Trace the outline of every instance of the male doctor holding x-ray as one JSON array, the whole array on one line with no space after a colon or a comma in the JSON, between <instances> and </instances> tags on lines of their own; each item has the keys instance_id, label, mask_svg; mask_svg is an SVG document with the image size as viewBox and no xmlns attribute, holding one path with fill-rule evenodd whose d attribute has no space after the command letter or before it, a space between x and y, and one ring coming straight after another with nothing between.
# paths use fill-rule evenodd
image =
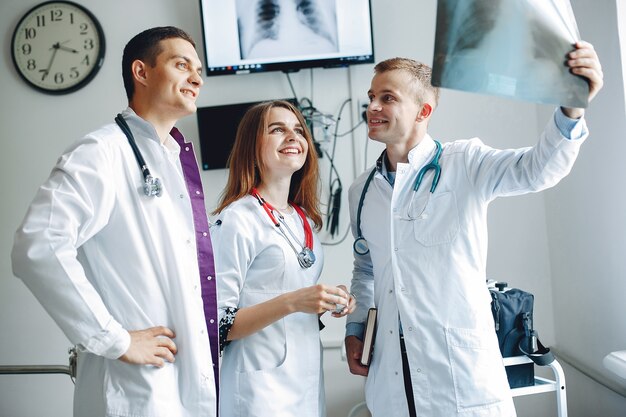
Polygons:
<instances>
[{"instance_id":1,"label":"male doctor holding x-ray","mask_svg":"<svg viewBox=\"0 0 626 417\"><path fill-rule=\"evenodd\" d=\"M394 416L463 417L510 417L516 415L499 349L490 308L490 297L485 284L487 245L487 207L495 198L539 191L553 186L568 174L588 133L581 108L557 108L535 146L521 149L501 150L490 148L477 138L440 144L427 133L427 126L438 100L438 89L431 86L431 68L409 59L395 58L377 64L369 93L370 102L367 112L369 137L387 145L374 168L366 171L351 185L349 198L352 229L356 240L351 291L357 297L357 309L348 319L345 343L351 372L368 377L365 388L367 404L374 417ZM588 101L603 87L601 64L591 44L578 42L564 60L572 73L584 77L589 85ZM363 328L368 308L378 307L378 325L373 356L369 369L360 364ZM422 171L421 182L419 173L429 163L432 169Z\"/></svg>"}]
</instances>

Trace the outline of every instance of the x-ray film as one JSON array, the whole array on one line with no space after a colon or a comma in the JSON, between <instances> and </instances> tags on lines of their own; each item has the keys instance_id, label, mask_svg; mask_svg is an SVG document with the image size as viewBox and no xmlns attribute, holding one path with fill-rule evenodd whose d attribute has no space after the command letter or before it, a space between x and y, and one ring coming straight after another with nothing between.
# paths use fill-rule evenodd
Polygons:
<instances>
[{"instance_id":1,"label":"x-ray film","mask_svg":"<svg viewBox=\"0 0 626 417\"><path fill-rule=\"evenodd\" d=\"M238 26L240 41L240 59L249 59L277 57L288 55L338 52L336 5L336 0L236 0Z\"/></svg>"},{"instance_id":2,"label":"x-ray film","mask_svg":"<svg viewBox=\"0 0 626 417\"><path fill-rule=\"evenodd\" d=\"M554 104L569 107L586 107L589 88L586 79L570 73L566 65L567 53L574 49L574 43L581 39L569 0L439 0L438 4L434 62L432 79L433 85L452 89L510 97L538 103Z\"/></svg>"}]
</instances>

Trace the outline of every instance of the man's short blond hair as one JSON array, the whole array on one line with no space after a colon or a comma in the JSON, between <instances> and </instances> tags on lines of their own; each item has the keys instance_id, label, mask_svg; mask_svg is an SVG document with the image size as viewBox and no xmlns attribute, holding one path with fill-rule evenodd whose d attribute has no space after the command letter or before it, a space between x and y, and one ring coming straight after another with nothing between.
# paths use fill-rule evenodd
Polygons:
<instances>
[{"instance_id":1,"label":"man's short blond hair","mask_svg":"<svg viewBox=\"0 0 626 417\"><path fill-rule=\"evenodd\" d=\"M373 69L376 75L386 72L396 70L400 70L410 75L414 83L415 91L417 99L420 105L428 101L429 96L433 100L435 107L438 103L439 97L439 88L432 86L431 82L432 76L432 69L427 65L408 58L402 58L396 57L379 62Z\"/></svg>"}]
</instances>

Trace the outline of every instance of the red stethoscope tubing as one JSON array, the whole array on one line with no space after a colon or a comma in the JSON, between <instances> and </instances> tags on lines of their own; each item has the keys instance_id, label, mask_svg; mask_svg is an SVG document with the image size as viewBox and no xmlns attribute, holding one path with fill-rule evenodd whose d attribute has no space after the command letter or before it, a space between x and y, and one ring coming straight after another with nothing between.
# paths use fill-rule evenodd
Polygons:
<instances>
[{"instance_id":1,"label":"red stethoscope tubing","mask_svg":"<svg viewBox=\"0 0 626 417\"><path fill-rule=\"evenodd\" d=\"M311 250L313 250L313 236L312 229L304 212L302 208L290 201L289 204L292 205L298 214L302 221L304 226L305 246ZM273 212L275 208L261 197L256 188L251 189L251 194L258 200L260 204L264 209L275 226L280 228L281 226L279 222L274 215Z\"/></svg>"}]
</instances>

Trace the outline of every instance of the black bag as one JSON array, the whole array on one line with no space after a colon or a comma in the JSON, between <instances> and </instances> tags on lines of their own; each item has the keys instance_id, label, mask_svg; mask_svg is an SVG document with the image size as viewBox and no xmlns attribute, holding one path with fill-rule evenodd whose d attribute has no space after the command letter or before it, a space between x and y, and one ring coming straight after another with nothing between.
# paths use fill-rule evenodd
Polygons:
<instances>
[{"instance_id":1,"label":"black bag","mask_svg":"<svg viewBox=\"0 0 626 417\"><path fill-rule=\"evenodd\" d=\"M534 385L534 364L542 366L550 364L554 359L552 353L539 342L537 334L533 327L533 309L534 295L518 289L506 289L506 283L496 283L497 288L490 288L492 300L491 306L500 349L503 357L509 357L526 355L535 363L506 366L506 371L510 387L514 388Z\"/></svg>"}]
</instances>

